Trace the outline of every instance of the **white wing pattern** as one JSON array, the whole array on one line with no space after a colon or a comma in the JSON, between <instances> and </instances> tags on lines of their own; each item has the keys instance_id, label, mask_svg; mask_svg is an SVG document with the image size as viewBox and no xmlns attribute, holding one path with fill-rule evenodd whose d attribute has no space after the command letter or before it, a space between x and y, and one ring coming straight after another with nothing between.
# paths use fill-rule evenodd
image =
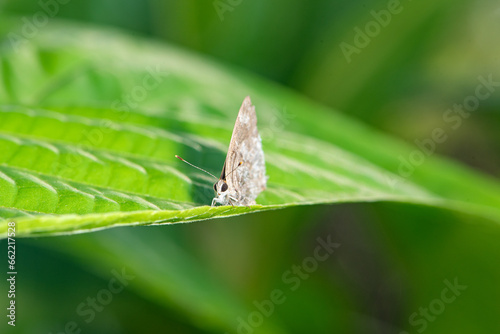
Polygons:
<instances>
[{"instance_id":1,"label":"white wing pattern","mask_svg":"<svg viewBox=\"0 0 500 334\"><path fill-rule=\"evenodd\" d=\"M255 109L251 102L250 97L247 96L244 100L238 114L233 131L228 151L221 175L220 180L216 183L215 188L217 195L212 204L219 203L223 205L230 205L246 206L256 204L255 199L266 187L267 180L264 155L260 136L257 127L257 119ZM227 187L223 185L226 183Z\"/></svg>"}]
</instances>

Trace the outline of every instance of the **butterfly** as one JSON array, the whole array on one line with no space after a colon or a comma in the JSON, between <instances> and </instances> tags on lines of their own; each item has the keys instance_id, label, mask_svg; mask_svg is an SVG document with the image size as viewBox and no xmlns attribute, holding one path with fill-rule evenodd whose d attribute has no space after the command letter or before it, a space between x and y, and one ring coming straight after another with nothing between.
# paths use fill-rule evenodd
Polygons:
<instances>
[{"instance_id":1,"label":"butterfly","mask_svg":"<svg viewBox=\"0 0 500 334\"><path fill-rule=\"evenodd\" d=\"M212 206L218 204L222 205L243 206L247 206L256 204L255 200L260 193L266 189L267 180L264 155L261 139L257 127L257 120L255 108L252 104L249 95L244 100L239 111L233 130L228 150L221 174L214 186L215 196L212 201ZM190 163L176 155L176 157L195 168L203 171L217 179L213 174Z\"/></svg>"}]
</instances>

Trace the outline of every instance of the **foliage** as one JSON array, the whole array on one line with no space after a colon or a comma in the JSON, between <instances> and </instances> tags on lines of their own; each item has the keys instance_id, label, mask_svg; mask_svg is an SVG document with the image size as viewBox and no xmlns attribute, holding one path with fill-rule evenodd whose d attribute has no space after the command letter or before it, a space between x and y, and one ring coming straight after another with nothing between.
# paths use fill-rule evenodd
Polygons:
<instances>
[{"instance_id":1,"label":"foliage","mask_svg":"<svg viewBox=\"0 0 500 334\"><path fill-rule=\"evenodd\" d=\"M497 183L453 163L433 157L425 157L424 166L414 166L414 175L404 178L398 175L399 158L413 152L410 148L280 88L242 72L226 68L175 49L128 37L116 32L84 29L74 25L56 24L42 31L34 43L16 42L8 20L2 20L5 39L1 60L3 81L0 92L0 143L2 150L0 170L2 234L6 236L8 220L17 220L17 236L44 235L79 232L120 225L185 222L305 204L366 201L395 201L439 206L471 213L496 220L500 220L500 187ZM212 193L211 180L173 158L177 154L216 173L222 164L240 99L250 94L257 109L267 163L269 187L258 199L259 205L251 207L208 207Z\"/></svg>"}]
</instances>

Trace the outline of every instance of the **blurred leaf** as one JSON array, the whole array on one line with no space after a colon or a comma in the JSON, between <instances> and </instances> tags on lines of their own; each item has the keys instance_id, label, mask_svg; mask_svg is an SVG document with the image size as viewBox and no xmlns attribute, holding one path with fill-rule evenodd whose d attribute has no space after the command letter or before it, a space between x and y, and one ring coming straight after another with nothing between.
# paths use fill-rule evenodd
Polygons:
<instances>
[{"instance_id":1,"label":"blurred leaf","mask_svg":"<svg viewBox=\"0 0 500 334\"><path fill-rule=\"evenodd\" d=\"M455 15L464 7L463 3L455 5L454 11L446 11L450 6L450 0L425 0L417 2L397 2L395 12L389 12L388 7L396 2L375 1L366 6L353 3L339 20L330 20L329 26L323 30L321 39L327 41L309 49L298 75L298 85L307 95L358 117L362 115L364 121L373 122L380 117L381 108L395 99L420 89L423 74L421 62L432 48L441 41L443 26L447 26L448 15ZM353 55L343 51L342 42L358 49ZM377 33L366 35L366 30L375 23ZM331 91L330 87L336 87L335 93ZM361 36L366 36L364 41ZM380 24L380 20L386 23Z\"/></svg>"},{"instance_id":2,"label":"blurred leaf","mask_svg":"<svg viewBox=\"0 0 500 334\"><path fill-rule=\"evenodd\" d=\"M146 229L141 233L128 229L119 229L109 233L98 233L88 237L73 236L69 238L65 238L55 246L48 243L43 244L49 248L53 248L63 253L72 255L77 260L100 275L109 276L109 267L118 269L125 268L127 273L134 277L129 287L142 297L167 310L176 310L180 317L179 322L187 322L195 326L220 332L233 329L237 318L246 315L251 311L250 307L246 307L242 300L221 281L219 276L208 270L200 260L187 253L185 249L176 244L165 234L158 231ZM267 321L259 330L263 333L279 334L284 332L271 321Z\"/></svg>"},{"instance_id":3,"label":"blurred leaf","mask_svg":"<svg viewBox=\"0 0 500 334\"><path fill-rule=\"evenodd\" d=\"M405 179L397 175L401 157L414 150L274 85L233 69L229 69L167 46L128 37L116 32L64 23L53 22L32 37L23 37L23 26L16 20L1 19L1 38L0 133L0 213L4 220L0 222L0 234L7 235L7 219L16 221L17 236L50 235L81 232L121 225L170 223L200 220L305 204L370 201L393 201L425 204L459 210L500 221L500 188L498 183L451 162L429 157ZM256 200L260 205L249 207L209 207L212 191L212 180L173 158L177 154L216 173L221 168L238 108L245 95L250 95L256 107L266 156L269 179L268 189Z\"/></svg>"}]
</instances>

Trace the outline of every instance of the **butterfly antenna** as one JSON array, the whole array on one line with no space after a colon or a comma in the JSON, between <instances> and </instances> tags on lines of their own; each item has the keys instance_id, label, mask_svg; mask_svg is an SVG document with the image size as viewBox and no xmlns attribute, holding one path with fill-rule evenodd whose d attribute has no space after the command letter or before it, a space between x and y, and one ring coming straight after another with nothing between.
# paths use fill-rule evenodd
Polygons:
<instances>
[{"instance_id":1,"label":"butterfly antenna","mask_svg":"<svg viewBox=\"0 0 500 334\"><path fill-rule=\"evenodd\" d=\"M227 174L226 173L226 177L230 175L232 173L239 167L243 164L243 162L239 162L238 166L235 167L232 171Z\"/></svg>"},{"instance_id":2,"label":"butterfly antenna","mask_svg":"<svg viewBox=\"0 0 500 334\"><path fill-rule=\"evenodd\" d=\"M177 155L174 156L179 159L189 165L210 175L216 179L220 179L216 177L216 176L209 172L199 167L194 165L187 161Z\"/></svg>"}]
</instances>

